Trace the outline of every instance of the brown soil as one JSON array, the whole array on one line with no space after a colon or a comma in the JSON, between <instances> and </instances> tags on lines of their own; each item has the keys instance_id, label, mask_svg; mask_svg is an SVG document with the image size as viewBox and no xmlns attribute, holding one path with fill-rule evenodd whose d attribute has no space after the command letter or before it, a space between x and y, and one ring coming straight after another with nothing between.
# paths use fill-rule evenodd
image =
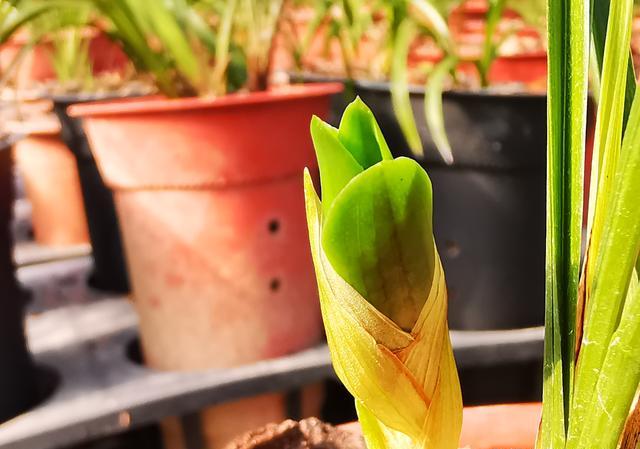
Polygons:
<instances>
[{"instance_id":1,"label":"brown soil","mask_svg":"<svg viewBox=\"0 0 640 449\"><path fill-rule=\"evenodd\" d=\"M270 424L241 436L227 445L224 449L365 449L364 441L359 434L328 425L316 418L309 418L299 422L288 420L280 424Z\"/></svg>"}]
</instances>

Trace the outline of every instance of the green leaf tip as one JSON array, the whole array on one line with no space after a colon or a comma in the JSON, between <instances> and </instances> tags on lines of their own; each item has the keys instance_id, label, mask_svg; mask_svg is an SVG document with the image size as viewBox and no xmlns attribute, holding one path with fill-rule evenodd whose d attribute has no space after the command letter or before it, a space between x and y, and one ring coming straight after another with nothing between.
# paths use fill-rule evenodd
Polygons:
<instances>
[{"instance_id":1,"label":"green leaf tip","mask_svg":"<svg viewBox=\"0 0 640 449\"><path fill-rule=\"evenodd\" d=\"M311 134L320 170L320 178L322 190L323 204L323 213L327 212L338 194L351 179L363 171L363 169L340 141L338 137L338 130L315 116L311 120Z\"/></svg>"},{"instance_id":2,"label":"green leaf tip","mask_svg":"<svg viewBox=\"0 0 640 449\"><path fill-rule=\"evenodd\" d=\"M344 112L339 128L338 133L340 140L362 167L366 168L370 167L383 160L391 160L393 157L372 112L364 102L358 96L354 101L348 105Z\"/></svg>"},{"instance_id":3,"label":"green leaf tip","mask_svg":"<svg viewBox=\"0 0 640 449\"><path fill-rule=\"evenodd\" d=\"M364 170L384 160L392 160L393 157L372 112L359 97L349 104L345 110L338 129L325 122L316 116L312 118L310 128L320 171L320 176L323 195L323 212L327 212L333 203L336 196L349 181Z\"/></svg>"},{"instance_id":4,"label":"green leaf tip","mask_svg":"<svg viewBox=\"0 0 640 449\"><path fill-rule=\"evenodd\" d=\"M315 116L311 122L311 132L320 169L323 220L322 245L331 263L339 274L374 306L403 329L411 329L421 311L432 281L436 251L432 231L432 190L431 183L424 169L415 161L405 158L394 159L372 112L360 98L356 98L345 110L338 130Z\"/></svg>"},{"instance_id":5,"label":"green leaf tip","mask_svg":"<svg viewBox=\"0 0 640 449\"><path fill-rule=\"evenodd\" d=\"M334 206L325 217L322 235L322 245L334 269L375 307L403 329L410 330L416 322L430 289L434 270L435 250L432 231L432 190L430 181L425 171L413 159L399 158L391 161L383 161L368 169L349 183L335 200Z\"/></svg>"}]
</instances>

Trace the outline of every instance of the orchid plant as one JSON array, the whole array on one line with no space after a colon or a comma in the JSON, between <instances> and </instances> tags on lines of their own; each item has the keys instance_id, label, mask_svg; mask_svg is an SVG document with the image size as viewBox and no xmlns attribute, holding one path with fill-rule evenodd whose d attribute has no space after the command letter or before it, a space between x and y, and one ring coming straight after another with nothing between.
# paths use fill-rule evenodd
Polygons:
<instances>
[{"instance_id":1,"label":"orchid plant","mask_svg":"<svg viewBox=\"0 0 640 449\"><path fill-rule=\"evenodd\" d=\"M75 0L81 2L90 2L107 22L107 31L113 39L120 43L138 70L151 75L160 91L170 97L221 95L241 89L262 90L267 87L274 39L284 0L171 0L160 2L153 0Z\"/></svg>"},{"instance_id":2,"label":"orchid plant","mask_svg":"<svg viewBox=\"0 0 640 449\"><path fill-rule=\"evenodd\" d=\"M322 24L328 24L326 40L338 40L347 78L390 79L392 103L398 122L410 149L417 155L422 155L423 148L410 99L411 85L417 82L410 68L409 56L411 47L419 39L430 39L442 54L440 62L418 65L417 70L423 72L422 79L425 87L424 106L425 117L435 145L445 162L453 163L453 154L445 131L442 107L442 93L445 87L458 79L455 69L460 62L473 62L479 75L481 87L489 86L489 72L498 55L498 49L517 29L499 31L498 25L506 8L519 12L524 21L542 30L545 7L544 0L489 0L482 49L479 56L471 60L464 56L449 27L448 18L452 11L463 4L464 0L402 0L398 1L378 0L326 0L315 3L315 13L304 36L298 40L294 53L299 56L306 53L314 35ZM363 74L356 70L356 56L363 42L371 40L371 32L379 21L381 30L376 31L378 50L374 59L367 59ZM297 58L300 66L301 56Z\"/></svg>"},{"instance_id":3,"label":"orchid plant","mask_svg":"<svg viewBox=\"0 0 640 449\"><path fill-rule=\"evenodd\" d=\"M636 449L640 432L640 414L636 400L640 378L640 289L638 283L640 240L640 98L630 60L630 41L634 0L548 0L549 73L548 100L548 179L546 316L543 415L538 444L539 449ZM598 105L588 208L583 210L586 109L589 63L595 66L600 88ZM587 225L585 254L581 257L584 221Z\"/></svg>"}]
</instances>

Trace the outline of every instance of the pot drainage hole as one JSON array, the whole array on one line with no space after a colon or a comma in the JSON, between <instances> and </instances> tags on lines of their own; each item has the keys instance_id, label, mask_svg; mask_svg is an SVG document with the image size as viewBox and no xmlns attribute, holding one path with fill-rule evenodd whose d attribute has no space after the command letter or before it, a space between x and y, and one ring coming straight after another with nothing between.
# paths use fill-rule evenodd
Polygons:
<instances>
[{"instance_id":1,"label":"pot drainage hole","mask_svg":"<svg viewBox=\"0 0 640 449\"><path fill-rule=\"evenodd\" d=\"M271 234L275 234L279 231L280 227L280 224L278 220L277 219L273 219L269 221L268 225L268 229Z\"/></svg>"}]
</instances>

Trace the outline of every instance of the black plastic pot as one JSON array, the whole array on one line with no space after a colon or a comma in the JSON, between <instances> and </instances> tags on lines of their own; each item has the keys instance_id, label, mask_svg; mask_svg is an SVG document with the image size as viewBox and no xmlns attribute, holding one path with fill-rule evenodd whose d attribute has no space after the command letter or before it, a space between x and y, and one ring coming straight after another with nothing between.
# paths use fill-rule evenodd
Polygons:
<instances>
[{"instance_id":1,"label":"black plastic pot","mask_svg":"<svg viewBox=\"0 0 640 449\"><path fill-rule=\"evenodd\" d=\"M106 98L102 97L80 97L66 96L54 98L54 110L61 123L61 135L63 140L75 156L78 169L94 259L94 267L89 279L90 285L97 289L113 292L124 293L129 292L129 282L127 269L122 246L121 235L112 194L103 181L93 156L87 139L84 133L81 120L69 116L66 111L69 105Z\"/></svg>"},{"instance_id":2,"label":"black plastic pot","mask_svg":"<svg viewBox=\"0 0 640 449\"><path fill-rule=\"evenodd\" d=\"M333 98L332 120L336 125L346 104L358 94L372 110L395 156L407 156L418 160L429 174L434 189L434 233L446 275L449 292L449 323L451 328L463 330L507 329L543 325L544 310L545 204L546 142L546 95L478 92L448 92L442 96L446 128L456 162L448 167L439 155L427 128L424 113L424 90L418 88L411 90L411 101L424 148L424 157L417 158L410 152L394 114L388 83L358 82L347 85L347 96ZM325 81L323 77L293 76L306 81Z\"/></svg>"},{"instance_id":3,"label":"black plastic pot","mask_svg":"<svg viewBox=\"0 0 640 449\"><path fill-rule=\"evenodd\" d=\"M10 228L14 194L11 145L6 142L0 142L0 368L0 422L5 421L27 410L38 402L39 396L36 381L36 369L27 349L23 320L26 295L16 283L12 252L13 244Z\"/></svg>"}]
</instances>

